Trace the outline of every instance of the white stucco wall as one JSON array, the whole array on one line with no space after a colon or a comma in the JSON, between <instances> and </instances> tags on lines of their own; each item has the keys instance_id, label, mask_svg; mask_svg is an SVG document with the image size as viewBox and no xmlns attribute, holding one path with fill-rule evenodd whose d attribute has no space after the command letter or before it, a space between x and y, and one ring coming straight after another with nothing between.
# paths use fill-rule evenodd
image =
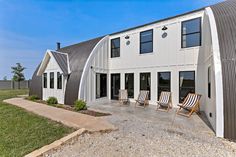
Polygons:
<instances>
[{"instance_id":1,"label":"white stucco wall","mask_svg":"<svg viewBox=\"0 0 236 157\"><path fill-rule=\"evenodd\" d=\"M62 89L57 89L57 72L63 73L56 61L53 57L50 57L49 61L44 72L45 73L47 73L47 88L43 88L43 100L47 100L49 96L50 97L56 97L59 103L64 104L64 100L65 86L66 80L64 76L62 76ZM50 89L50 72L54 72L54 89ZM43 79L41 80L43 81ZM43 86L43 82L42 83Z\"/></svg>"},{"instance_id":2,"label":"white stucco wall","mask_svg":"<svg viewBox=\"0 0 236 157\"><path fill-rule=\"evenodd\" d=\"M156 104L157 96L157 72L167 71L171 71L171 82L172 100L174 107L179 101L179 71L195 71L195 76L197 76L197 67L198 61L199 47L187 48L181 49L181 22L187 20L199 17L202 17L203 21L203 15L204 11L200 11L194 13L150 25L139 28L118 34L110 36L110 39L120 37L120 57L110 58L110 41L109 44L109 74L114 73L121 73L121 88L124 89L124 73L134 73L134 98L137 98L140 90L139 84L140 86L139 74L143 72L151 72L151 104ZM144 54L140 54L140 42L140 32L150 29L153 29L153 53ZM126 41L125 36L129 36L130 45L126 45ZM165 32L169 34L166 38L162 38L162 34ZM164 32L161 28L165 25L168 29ZM110 88L110 79L109 81L109 90ZM198 86L197 83L196 81L196 86Z\"/></svg>"}]
</instances>

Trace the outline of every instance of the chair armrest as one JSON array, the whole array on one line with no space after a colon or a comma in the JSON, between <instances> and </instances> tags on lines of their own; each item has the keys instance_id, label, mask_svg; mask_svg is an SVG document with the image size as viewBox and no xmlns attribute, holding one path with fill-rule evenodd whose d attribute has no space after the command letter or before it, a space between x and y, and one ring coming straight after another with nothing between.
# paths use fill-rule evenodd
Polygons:
<instances>
[{"instance_id":1,"label":"chair armrest","mask_svg":"<svg viewBox=\"0 0 236 157\"><path fill-rule=\"evenodd\" d=\"M182 107L184 105L182 104L177 104L177 106Z\"/></svg>"}]
</instances>

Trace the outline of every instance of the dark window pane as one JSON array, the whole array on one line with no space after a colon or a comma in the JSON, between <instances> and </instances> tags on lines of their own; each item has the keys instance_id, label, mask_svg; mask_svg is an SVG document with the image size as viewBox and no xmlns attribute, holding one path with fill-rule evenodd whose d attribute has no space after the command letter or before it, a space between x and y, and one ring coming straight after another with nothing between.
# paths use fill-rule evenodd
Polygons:
<instances>
[{"instance_id":1,"label":"dark window pane","mask_svg":"<svg viewBox=\"0 0 236 157\"><path fill-rule=\"evenodd\" d=\"M140 90L148 90L149 92L149 99L150 101L150 97L151 93L150 94L151 90L150 91L151 87L151 74L149 73L140 73Z\"/></svg>"},{"instance_id":2,"label":"dark window pane","mask_svg":"<svg viewBox=\"0 0 236 157\"><path fill-rule=\"evenodd\" d=\"M120 55L120 38L115 38L117 39L112 39L111 42L111 58L115 57L119 57Z\"/></svg>"},{"instance_id":3,"label":"dark window pane","mask_svg":"<svg viewBox=\"0 0 236 157\"><path fill-rule=\"evenodd\" d=\"M50 88L53 89L54 87L54 72L50 72Z\"/></svg>"},{"instance_id":4,"label":"dark window pane","mask_svg":"<svg viewBox=\"0 0 236 157\"><path fill-rule=\"evenodd\" d=\"M187 47L200 46L200 37L201 39L200 33L196 33L194 34L184 35L183 38L183 43L182 41L183 45L182 47L184 48Z\"/></svg>"},{"instance_id":5,"label":"dark window pane","mask_svg":"<svg viewBox=\"0 0 236 157\"><path fill-rule=\"evenodd\" d=\"M114 57L119 57L120 55L120 48L118 48L110 50L112 51L111 55L112 59Z\"/></svg>"},{"instance_id":6,"label":"dark window pane","mask_svg":"<svg viewBox=\"0 0 236 157\"><path fill-rule=\"evenodd\" d=\"M211 67L208 67L208 98L211 98Z\"/></svg>"},{"instance_id":7,"label":"dark window pane","mask_svg":"<svg viewBox=\"0 0 236 157\"><path fill-rule=\"evenodd\" d=\"M46 88L47 88L47 73L44 73L43 76L43 87Z\"/></svg>"},{"instance_id":8,"label":"dark window pane","mask_svg":"<svg viewBox=\"0 0 236 157\"><path fill-rule=\"evenodd\" d=\"M184 71L179 73L179 101L182 102L189 92L190 93L195 93L195 72L193 71Z\"/></svg>"},{"instance_id":9,"label":"dark window pane","mask_svg":"<svg viewBox=\"0 0 236 157\"><path fill-rule=\"evenodd\" d=\"M153 51L153 43L152 42L149 42L145 43L141 43L140 47L141 45L141 54L145 53L149 53Z\"/></svg>"},{"instance_id":10,"label":"dark window pane","mask_svg":"<svg viewBox=\"0 0 236 157\"><path fill-rule=\"evenodd\" d=\"M125 74L125 89L127 89L129 99L130 98L134 98L134 74L132 73L127 73L129 74Z\"/></svg>"},{"instance_id":11,"label":"dark window pane","mask_svg":"<svg viewBox=\"0 0 236 157\"><path fill-rule=\"evenodd\" d=\"M153 33L153 31L151 30L143 32L140 33L141 40L142 44L144 42L152 41Z\"/></svg>"},{"instance_id":12,"label":"dark window pane","mask_svg":"<svg viewBox=\"0 0 236 157\"><path fill-rule=\"evenodd\" d=\"M150 30L142 32L140 34L140 54L153 52L153 30Z\"/></svg>"},{"instance_id":13,"label":"dark window pane","mask_svg":"<svg viewBox=\"0 0 236 157\"><path fill-rule=\"evenodd\" d=\"M107 75L105 74L96 73L96 98L106 97L107 95Z\"/></svg>"},{"instance_id":14,"label":"dark window pane","mask_svg":"<svg viewBox=\"0 0 236 157\"><path fill-rule=\"evenodd\" d=\"M159 72L158 75L158 98L159 98L162 91L166 91L170 92L171 90L171 76L170 72Z\"/></svg>"},{"instance_id":15,"label":"dark window pane","mask_svg":"<svg viewBox=\"0 0 236 157\"><path fill-rule=\"evenodd\" d=\"M196 18L198 19L195 19L187 21L182 22L182 48L192 47L196 46L200 46L201 44L201 18Z\"/></svg>"},{"instance_id":16,"label":"dark window pane","mask_svg":"<svg viewBox=\"0 0 236 157\"><path fill-rule=\"evenodd\" d=\"M187 34L191 33L200 32L200 26L201 18L197 18L197 19L186 21L185 20L182 24L182 32L183 34Z\"/></svg>"},{"instance_id":17,"label":"dark window pane","mask_svg":"<svg viewBox=\"0 0 236 157\"><path fill-rule=\"evenodd\" d=\"M57 73L57 89L62 89L62 73L61 75L58 71Z\"/></svg>"}]
</instances>

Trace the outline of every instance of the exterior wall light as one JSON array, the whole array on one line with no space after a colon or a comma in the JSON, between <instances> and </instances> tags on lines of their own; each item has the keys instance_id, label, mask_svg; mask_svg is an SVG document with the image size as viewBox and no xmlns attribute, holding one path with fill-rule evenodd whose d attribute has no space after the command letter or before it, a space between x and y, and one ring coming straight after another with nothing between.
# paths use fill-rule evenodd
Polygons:
<instances>
[{"instance_id":1,"label":"exterior wall light","mask_svg":"<svg viewBox=\"0 0 236 157\"><path fill-rule=\"evenodd\" d=\"M166 26L163 26L162 30L164 31L168 29Z\"/></svg>"},{"instance_id":2,"label":"exterior wall light","mask_svg":"<svg viewBox=\"0 0 236 157\"><path fill-rule=\"evenodd\" d=\"M125 35L125 39L129 39L129 38L128 34L126 37Z\"/></svg>"}]
</instances>

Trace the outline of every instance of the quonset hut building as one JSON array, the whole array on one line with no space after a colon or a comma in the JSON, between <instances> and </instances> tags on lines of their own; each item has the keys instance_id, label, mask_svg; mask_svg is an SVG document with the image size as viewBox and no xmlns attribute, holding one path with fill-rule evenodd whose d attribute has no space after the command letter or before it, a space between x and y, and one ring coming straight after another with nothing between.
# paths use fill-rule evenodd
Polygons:
<instances>
[{"instance_id":1,"label":"quonset hut building","mask_svg":"<svg viewBox=\"0 0 236 157\"><path fill-rule=\"evenodd\" d=\"M217 136L232 139L236 139L236 61L236 0L230 0L187 13L164 19L118 32L55 50L47 50L45 56L33 75L30 91L30 95L37 95L44 100L51 96L57 97L60 103L71 105L78 99L82 99L88 102L99 101L102 99L117 99L119 89L127 89L130 100L133 101L137 97L140 90L150 90L150 104L155 104L161 91L171 91L173 105L178 104L190 92L195 92L202 95L201 104L201 110L205 112Z\"/></svg>"}]
</instances>

